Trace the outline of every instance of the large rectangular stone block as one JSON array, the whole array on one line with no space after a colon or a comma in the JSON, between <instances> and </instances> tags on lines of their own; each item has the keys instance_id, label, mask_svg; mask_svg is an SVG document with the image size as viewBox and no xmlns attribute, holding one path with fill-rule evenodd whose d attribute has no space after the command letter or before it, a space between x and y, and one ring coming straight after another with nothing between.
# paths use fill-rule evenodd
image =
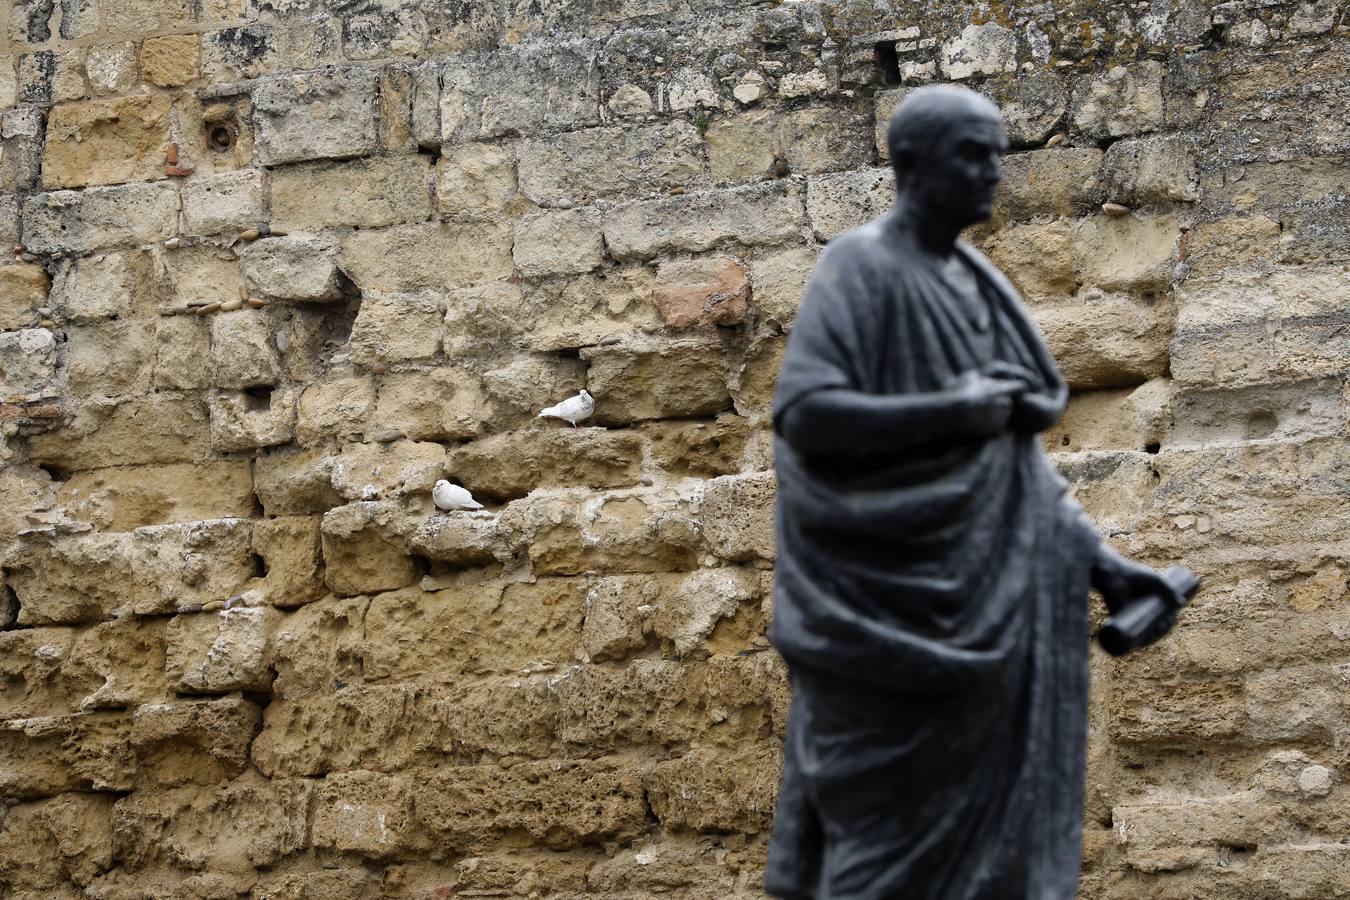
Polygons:
<instances>
[{"instance_id":1,"label":"large rectangular stone block","mask_svg":"<svg viewBox=\"0 0 1350 900\"><path fill-rule=\"evenodd\" d=\"M641 128L603 127L521 142L519 152L520 190L536 202L548 204L566 198L573 200L623 194L645 196L665 193L669 188L688 185L706 172L701 152L701 137L693 126L684 121Z\"/></svg>"},{"instance_id":2,"label":"large rectangular stone block","mask_svg":"<svg viewBox=\"0 0 1350 900\"><path fill-rule=\"evenodd\" d=\"M727 357L723 347L712 341L689 339L665 342L645 341L628 345L622 344L586 348L582 352L583 359L591 364L586 377L589 389L596 398L595 422L603 424L625 424L635 421L673 417L709 416L731 408L731 396L727 381L729 374Z\"/></svg>"},{"instance_id":3,"label":"large rectangular stone block","mask_svg":"<svg viewBox=\"0 0 1350 900\"><path fill-rule=\"evenodd\" d=\"M465 55L448 63L442 71L439 110L442 142L449 144L513 134L527 135L544 130L578 128L599 123L600 72L593 55L584 45L575 49L507 49L483 55Z\"/></svg>"},{"instance_id":4,"label":"large rectangular stone block","mask_svg":"<svg viewBox=\"0 0 1350 900\"><path fill-rule=\"evenodd\" d=\"M429 157L420 155L392 156L336 162L318 162L279 167L271 173L270 209L272 226L282 229L314 231L339 225L373 228L427 219L431 211L431 194L428 184L431 162Z\"/></svg>"},{"instance_id":5,"label":"large rectangular stone block","mask_svg":"<svg viewBox=\"0 0 1350 900\"><path fill-rule=\"evenodd\" d=\"M154 179L164 175L165 151L170 135L170 101L165 95L140 95L56 105L48 114L42 171L43 186L46 190Z\"/></svg>"},{"instance_id":6,"label":"large rectangular stone block","mask_svg":"<svg viewBox=\"0 0 1350 900\"><path fill-rule=\"evenodd\" d=\"M150 183L91 188L81 191L60 191L32 196L25 201L23 215L23 245L34 253L55 254L72 254L162 241L177 234L179 202L177 185L167 182Z\"/></svg>"},{"instance_id":7,"label":"large rectangular stone block","mask_svg":"<svg viewBox=\"0 0 1350 900\"><path fill-rule=\"evenodd\" d=\"M370 154L378 148L377 76L371 70L334 68L306 74L288 75L262 80L255 89L253 95L255 122L255 157L259 164L268 166L324 158L339 159Z\"/></svg>"},{"instance_id":8,"label":"large rectangular stone block","mask_svg":"<svg viewBox=\"0 0 1350 900\"><path fill-rule=\"evenodd\" d=\"M607 213L604 230L605 240L613 256L618 259L650 258L662 252L677 251L700 252L728 241L750 246L801 242L804 219L802 200L796 187L785 184L765 184L723 191L713 191L624 205Z\"/></svg>"},{"instance_id":9,"label":"large rectangular stone block","mask_svg":"<svg viewBox=\"0 0 1350 900\"><path fill-rule=\"evenodd\" d=\"M86 404L78 410L68 423L57 429L33 435L28 445L33 462L49 463L71 471L114 465L140 465L191 462L209 453L209 426L205 407L197 397L152 395L112 403Z\"/></svg>"},{"instance_id":10,"label":"large rectangular stone block","mask_svg":"<svg viewBox=\"0 0 1350 900\"><path fill-rule=\"evenodd\" d=\"M343 242L345 270L362 290L381 291L409 291L427 288L443 288L510 276L513 271L511 231L503 225L426 223L385 229L356 231Z\"/></svg>"}]
</instances>

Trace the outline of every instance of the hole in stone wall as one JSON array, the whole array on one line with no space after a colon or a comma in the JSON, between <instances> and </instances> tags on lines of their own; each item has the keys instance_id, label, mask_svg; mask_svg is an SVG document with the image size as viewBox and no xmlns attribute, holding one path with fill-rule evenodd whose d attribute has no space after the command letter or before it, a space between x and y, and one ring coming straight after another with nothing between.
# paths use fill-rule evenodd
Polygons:
<instances>
[{"instance_id":1,"label":"hole in stone wall","mask_svg":"<svg viewBox=\"0 0 1350 900\"><path fill-rule=\"evenodd\" d=\"M246 410L250 412L258 412L267 411L270 407L274 386L270 385L259 385L244 389Z\"/></svg>"},{"instance_id":2,"label":"hole in stone wall","mask_svg":"<svg viewBox=\"0 0 1350 900\"><path fill-rule=\"evenodd\" d=\"M233 123L225 121L206 123L206 136L208 147L212 150L218 152L227 152L235 146L238 136L238 129Z\"/></svg>"},{"instance_id":3,"label":"hole in stone wall","mask_svg":"<svg viewBox=\"0 0 1350 900\"><path fill-rule=\"evenodd\" d=\"M16 594L8 584L0 584L0 630L10 630L16 628L20 605ZM0 572L0 578L5 577L5 573Z\"/></svg>"},{"instance_id":4,"label":"hole in stone wall","mask_svg":"<svg viewBox=\"0 0 1350 900\"><path fill-rule=\"evenodd\" d=\"M1267 410L1257 410L1249 415L1245 424L1245 439L1257 439L1267 437L1275 431L1278 426L1278 419L1275 414Z\"/></svg>"},{"instance_id":5,"label":"hole in stone wall","mask_svg":"<svg viewBox=\"0 0 1350 900\"><path fill-rule=\"evenodd\" d=\"M263 578L267 576L269 569L266 561L264 557L257 553L250 553L250 561L253 577L258 578Z\"/></svg>"},{"instance_id":6,"label":"hole in stone wall","mask_svg":"<svg viewBox=\"0 0 1350 900\"><path fill-rule=\"evenodd\" d=\"M894 41L879 41L874 44L874 63L884 84L890 86L899 85L901 81L899 66L899 56Z\"/></svg>"},{"instance_id":7,"label":"hole in stone wall","mask_svg":"<svg viewBox=\"0 0 1350 900\"><path fill-rule=\"evenodd\" d=\"M1156 454L1160 452L1161 446L1159 441L1152 441L1145 444L1144 451L1150 454Z\"/></svg>"},{"instance_id":8,"label":"hole in stone wall","mask_svg":"<svg viewBox=\"0 0 1350 900\"><path fill-rule=\"evenodd\" d=\"M64 469L54 464L48 463L39 463L38 468L47 474L53 482L64 482L70 477L70 473Z\"/></svg>"}]
</instances>

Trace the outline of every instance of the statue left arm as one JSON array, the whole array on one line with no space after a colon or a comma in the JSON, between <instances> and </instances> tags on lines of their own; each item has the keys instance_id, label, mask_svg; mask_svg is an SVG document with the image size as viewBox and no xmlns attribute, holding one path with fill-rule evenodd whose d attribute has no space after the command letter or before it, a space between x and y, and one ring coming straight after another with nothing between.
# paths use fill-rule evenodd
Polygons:
<instances>
[{"instance_id":1,"label":"statue left arm","mask_svg":"<svg viewBox=\"0 0 1350 900\"><path fill-rule=\"evenodd\" d=\"M1124 557L1104 541L1099 541L1091 573L1091 585L1101 593L1112 613L1116 613L1133 599L1149 595L1173 596L1174 590L1158 571Z\"/></svg>"}]
</instances>

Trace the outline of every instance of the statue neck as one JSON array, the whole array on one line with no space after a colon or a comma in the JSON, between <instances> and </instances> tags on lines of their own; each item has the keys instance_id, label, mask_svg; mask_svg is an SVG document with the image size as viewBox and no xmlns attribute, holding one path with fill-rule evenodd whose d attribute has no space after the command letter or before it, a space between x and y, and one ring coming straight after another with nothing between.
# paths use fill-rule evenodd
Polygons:
<instances>
[{"instance_id":1,"label":"statue neck","mask_svg":"<svg viewBox=\"0 0 1350 900\"><path fill-rule=\"evenodd\" d=\"M932 255L946 259L955 251L956 242L965 225L951 220L937 211L916 202L914 197L902 189L898 194L890 215L891 221L896 228L908 233L921 249Z\"/></svg>"}]
</instances>

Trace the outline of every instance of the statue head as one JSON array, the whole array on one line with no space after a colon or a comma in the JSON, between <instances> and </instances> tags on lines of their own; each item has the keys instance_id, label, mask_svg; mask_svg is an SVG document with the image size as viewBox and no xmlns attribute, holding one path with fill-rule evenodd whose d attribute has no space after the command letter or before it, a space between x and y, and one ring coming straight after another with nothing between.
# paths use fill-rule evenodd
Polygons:
<instances>
[{"instance_id":1,"label":"statue head","mask_svg":"<svg viewBox=\"0 0 1350 900\"><path fill-rule=\"evenodd\" d=\"M998 106L979 93L953 84L921 87L907 95L892 115L887 132L888 149L896 177L897 190L910 213L922 219L959 229L987 218L991 214L994 192L1002 175L1000 158L1008 146Z\"/></svg>"}]
</instances>

